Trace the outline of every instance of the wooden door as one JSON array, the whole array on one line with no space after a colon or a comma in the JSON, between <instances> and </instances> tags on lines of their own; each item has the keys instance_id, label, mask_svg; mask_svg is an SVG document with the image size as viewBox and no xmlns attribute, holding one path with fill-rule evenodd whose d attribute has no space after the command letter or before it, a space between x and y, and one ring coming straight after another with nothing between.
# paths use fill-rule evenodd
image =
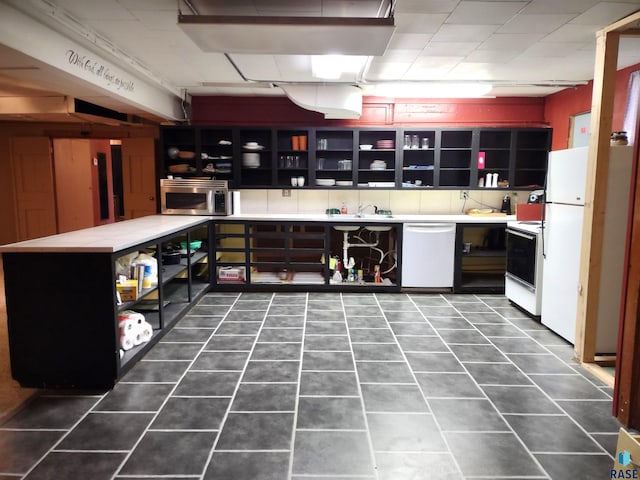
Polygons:
<instances>
[{"instance_id":1,"label":"wooden door","mask_svg":"<svg viewBox=\"0 0 640 480\"><path fill-rule=\"evenodd\" d=\"M146 137L144 138L130 138L122 140L123 199L125 220L154 214L158 212L156 200L156 181L154 139Z\"/></svg>"},{"instance_id":2,"label":"wooden door","mask_svg":"<svg viewBox=\"0 0 640 480\"><path fill-rule=\"evenodd\" d=\"M58 222L58 233L62 233L95 226L94 214L93 162L91 148L91 141L83 139L53 139L57 212Z\"/></svg>"},{"instance_id":3,"label":"wooden door","mask_svg":"<svg viewBox=\"0 0 640 480\"><path fill-rule=\"evenodd\" d=\"M51 154L51 145L49 137L14 137L11 141L11 152L12 168L14 172L14 187L16 195L16 202L18 226L18 241L56 234L56 203L54 182L53 165Z\"/></svg>"}]
</instances>

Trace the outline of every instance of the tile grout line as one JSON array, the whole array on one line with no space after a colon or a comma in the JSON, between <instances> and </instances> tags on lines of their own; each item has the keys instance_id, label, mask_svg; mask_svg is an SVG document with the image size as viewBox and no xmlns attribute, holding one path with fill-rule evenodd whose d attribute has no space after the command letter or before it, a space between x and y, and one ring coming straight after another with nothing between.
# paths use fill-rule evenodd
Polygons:
<instances>
[{"instance_id":1,"label":"tile grout line","mask_svg":"<svg viewBox=\"0 0 640 480\"><path fill-rule=\"evenodd\" d=\"M122 461L112 476L112 479L116 478L120 473L122 469L130 458L133 452L143 439L146 433L150 431L150 427L159 415L163 408L168 402L180 383L190 371L190 367L194 364L199 356L205 349L207 344L213 337L219 328L224 322L224 320L240 297L240 295L237 295L234 301L229 305L226 313L218 323L210 335L192 359L182 375L177 380L173 388L168 393L166 397L149 422L147 426L138 439L131 448L129 452ZM220 427L216 436L219 436L221 429ZM177 327L173 326L171 330ZM188 312L184 315L187 316ZM203 298L206 298L206 294Z\"/></svg>"},{"instance_id":2,"label":"tile grout line","mask_svg":"<svg viewBox=\"0 0 640 480\"><path fill-rule=\"evenodd\" d=\"M304 350L308 312L309 308L309 295L308 291L305 295L305 308L303 320L301 345L299 357L298 379L294 402L294 410L292 430L290 440L290 451L288 467L288 478L291 479L293 475L296 433L298 421L299 408L300 392L301 388L304 354Z\"/></svg>"},{"instance_id":3,"label":"tile grout line","mask_svg":"<svg viewBox=\"0 0 640 480\"><path fill-rule=\"evenodd\" d=\"M218 443L227 420L238 391L242 383L242 379L245 374L252 355L258 342L259 337L261 333L268 314L269 309L273 303L274 294L272 291L270 300L264 313L263 319L250 349L244 364L244 366L238 379L228 405L222 419L216 436L208 454L207 458L204 463L202 472L199 478L203 479L212 460ZM238 303L242 297L243 293L240 293L232 305L226 315L228 315ZM236 310L239 311L257 311L261 312L261 310ZM208 342L204 344L206 348Z\"/></svg>"},{"instance_id":4,"label":"tile grout line","mask_svg":"<svg viewBox=\"0 0 640 480\"><path fill-rule=\"evenodd\" d=\"M399 342L395 333L391 327L389 320L388 322L387 313L382 308L376 295L376 300L382 312L391 333L394 338L402 356L417 387L432 417L438 431L457 470L461 478L465 477L462 470L453 452L441 426L417 378L402 346ZM406 295L406 297L413 305L416 309L418 315L422 316L425 322L418 322L428 324L432 330L436 331L428 321L426 316L414 301L410 295ZM442 295L438 295L437 297L443 298ZM439 338L439 334L435 336Z\"/></svg>"},{"instance_id":5,"label":"tile grout line","mask_svg":"<svg viewBox=\"0 0 640 480\"><path fill-rule=\"evenodd\" d=\"M504 418L501 413L476 380L456 354L450 347L450 345L438 334L438 335L448 350L458 362L469 376L471 380L485 397L494 410L502 420L521 445L541 471L545 474L547 478L551 480L551 477L541 464L537 458L535 458L524 442L511 426ZM445 300L451 308L454 308L461 318L470 323L474 328L470 330L477 332L488 340L492 346L494 344L472 323L467 320L462 311L461 313L458 309L450 300L443 296ZM473 295L477 298L485 305L489 308L493 308L475 295ZM424 315L427 321L431 325L427 316ZM439 331L432 326L437 333ZM494 310L494 313L499 314L499 313ZM467 312L471 314L475 312Z\"/></svg>"},{"instance_id":6,"label":"tile grout line","mask_svg":"<svg viewBox=\"0 0 640 480\"><path fill-rule=\"evenodd\" d=\"M605 453L610 456L599 443L594 440L582 426L577 423L570 415L555 402L553 398L538 385L532 381L534 387L536 388L556 406L561 412L581 430ZM487 396L488 400L501 418L509 427L522 445L544 472L548 474L539 461L532 452L526 445L520 436L506 420L503 415L495 405L493 401ZM507 321L509 325L520 330L518 326L509 321L508 317L504 317L502 314L495 310L492 306L481 300L482 302ZM491 341L491 338L478 329L475 329L484 337L507 358L510 358L500 348ZM511 364L530 381L528 374L523 371L520 367L509 359ZM540 344L533 336L528 338L544 348L544 345ZM478 387L486 394L479 383L470 375ZM464 319L464 312L459 312ZM452 307L459 311L453 304ZM467 370L463 363L460 362L466 370ZM522 338L520 337L512 337L515 338Z\"/></svg>"},{"instance_id":7,"label":"tile grout line","mask_svg":"<svg viewBox=\"0 0 640 480\"><path fill-rule=\"evenodd\" d=\"M344 300L343 294L339 293L342 307L342 311L344 318L344 323L347 333L347 339L349 343L349 347L351 352L351 359L353 363L355 379L359 398L360 398L360 406L363 417L370 457L372 462L373 476L376 480L379 480L379 471L368 420L367 415L359 374L351 337ZM378 301L374 293L373 296Z\"/></svg>"},{"instance_id":8,"label":"tile grout line","mask_svg":"<svg viewBox=\"0 0 640 480\"><path fill-rule=\"evenodd\" d=\"M556 400L561 401L611 401L611 398L605 399L555 399L538 385L532 381L533 385L549 400L572 422L596 445L603 451L600 454L604 453L613 460L614 458L602 445L593 438L591 434L560 405ZM536 338L532 337L527 337L531 340L549 352L569 367L571 366L552 352ZM512 362L515 368L528 378L532 375L545 375L543 374L528 374L514 362ZM519 326L512 323L507 316L506 318L498 312L495 312L502 316L509 324L522 331ZM575 373L579 376L583 378L595 388L598 388L595 384L578 372ZM508 358L508 354L504 353L499 347L492 342L490 337L486 337L496 349L497 348ZM573 374L568 374L568 376L573 376ZM486 304L491 308L491 305Z\"/></svg>"}]
</instances>

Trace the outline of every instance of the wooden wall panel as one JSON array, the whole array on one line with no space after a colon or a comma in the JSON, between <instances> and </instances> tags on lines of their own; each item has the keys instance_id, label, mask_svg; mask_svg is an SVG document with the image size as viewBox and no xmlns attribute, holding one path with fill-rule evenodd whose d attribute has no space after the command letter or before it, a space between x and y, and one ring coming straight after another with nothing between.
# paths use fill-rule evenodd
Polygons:
<instances>
[{"instance_id":1,"label":"wooden wall panel","mask_svg":"<svg viewBox=\"0 0 640 480\"><path fill-rule=\"evenodd\" d=\"M364 97L362 116L357 120L325 120L322 114L308 111L297 106L286 97L247 97L195 96L192 102L193 125L216 125L329 126L355 127L360 126L484 126L517 126L530 127L547 126L544 116L545 103L543 98L527 98L461 99L453 101L449 99L404 99L395 101L387 98Z\"/></svg>"}]
</instances>

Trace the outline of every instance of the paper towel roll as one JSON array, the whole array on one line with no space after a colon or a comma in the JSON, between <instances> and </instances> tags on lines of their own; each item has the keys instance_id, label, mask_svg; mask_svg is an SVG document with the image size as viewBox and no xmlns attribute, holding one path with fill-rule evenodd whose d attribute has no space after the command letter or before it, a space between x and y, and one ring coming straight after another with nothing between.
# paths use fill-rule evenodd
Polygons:
<instances>
[{"instance_id":1,"label":"paper towel roll","mask_svg":"<svg viewBox=\"0 0 640 480\"><path fill-rule=\"evenodd\" d=\"M120 336L128 335L134 330L136 323L136 322L130 319L124 319L126 320L121 320L119 323L119 332Z\"/></svg>"},{"instance_id":2,"label":"paper towel roll","mask_svg":"<svg viewBox=\"0 0 640 480\"><path fill-rule=\"evenodd\" d=\"M153 334L153 330L152 326L146 321L142 323L141 328L141 337L143 342L148 342L151 338Z\"/></svg>"},{"instance_id":3,"label":"paper towel roll","mask_svg":"<svg viewBox=\"0 0 640 480\"><path fill-rule=\"evenodd\" d=\"M236 215L242 214L241 213L240 192L241 191L232 191L232 198L233 214Z\"/></svg>"},{"instance_id":4,"label":"paper towel roll","mask_svg":"<svg viewBox=\"0 0 640 480\"><path fill-rule=\"evenodd\" d=\"M134 344L132 336L128 335L124 335L120 337L120 345L122 349L126 351L131 349L132 347L133 349Z\"/></svg>"}]
</instances>

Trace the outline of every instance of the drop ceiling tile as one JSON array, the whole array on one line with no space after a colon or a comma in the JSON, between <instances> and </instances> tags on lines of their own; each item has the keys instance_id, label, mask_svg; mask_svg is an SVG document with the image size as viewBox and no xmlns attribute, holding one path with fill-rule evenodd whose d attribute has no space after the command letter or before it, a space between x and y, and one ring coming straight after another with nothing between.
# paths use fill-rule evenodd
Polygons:
<instances>
[{"instance_id":1,"label":"drop ceiling tile","mask_svg":"<svg viewBox=\"0 0 640 480\"><path fill-rule=\"evenodd\" d=\"M407 62L404 63L400 62L381 62L377 63L373 62L366 74L366 81L385 80L389 80L402 79L413 63Z\"/></svg>"},{"instance_id":2,"label":"drop ceiling tile","mask_svg":"<svg viewBox=\"0 0 640 480\"><path fill-rule=\"evenodd\" d=\"M437 56L455 56L464 57L476 49L481 44L478 42L430 42L424 50L422 55Z\"/></svg>"},{"instance_id":3,"label":"drop ceiling tile","mask_svg":"<svg viewBox=\"0 0 640 480\"><path fill-rule=\"evenodd\" d=\"M157 11L159 10L170 11L177 14L176 0L118 0L118 3L133 13L136 11L146 10ZM77 0L68 0L73 3L77 5Z\"/></svg>"},{"instance_id":4,"label":"drop ceiling tile","mask_svg":"<svg viewBox=\"0 0 640 480\"><path fill-rule=\"evenodd\" d=\"M523 14L580 14L599 2L599 0L531 0L528 4L522 11Z\"/></svg>"},{"instance_id":5,"label":"drop ceiling tile","mask_svg":"<svg viewBox=\"0 0 640 480\"><path fill-rule=\"evenodd\" d=\"M93 20L131 20L134 18L128 10L121 5L115 2L107 2L100 0L88 0L80 2L76 0L59 0L54 3L73 18L84 21Z\"/></svg>"},{"instance_id":6,"label":"drop ceiling tile","mask_svg":"<svg viewBox=\"0 0 640 480\"><path fill-rule=\"evenodd\" d=\"M385 12L379 10L382 3L380 0L358 0L357 2L340 0L321 0L321 15L326 16L363 17L381 17ZM286 6L303 4L307 1L301 2L298 0L281 0Z\"/></svg>"},{"instance_id":7,"label":"drop ceiling tile","mask_svg":"<svg viewBox=\"0 0 640 480\"><path fill-rule=\"evenodd\" d=\"M406 33L394 33L388 45L388 49L420 49L424 48L432 37L432 35L428 34Z\"/></svg>"},{"instance_id":8,"label":"drop ceiling tile","mask_svg":"<svg viewBox=\"0 0 640 480\"><path fill-rule=\"evenodd\" d=\"M449 13L453 11L458 4L460 0L397 0L395 8L395 13L408 13L412 14L419 13L427 13L431 14L442 13Z\"/></svg>"},{"instance_id":9,"label":"drop ceiling tile","mask_svg":"<svg viewBox=\"0 0 640 480\"><path fill-rule=\"evenodd\" d=\"M521 14L514 17L504 25L497 30L498 33L543 33L547 34L552 32L572 19L576 16L572 14Z\"/></svg>"},{"instance_id":10,"label":"drop ceiling tile","mask_svg":"<svg viewBox=\"0 0 640 480\"><path fill-rule=\"evenodd\" d=\"M446 67L440 68L435 67L431 68L423 67L411 66L407 71L404 76L399 80L412 81L417 81L440 80L448 79L448 74L451 69Z\"/></svg>"},{"instance_id":11,"label":"drop ceiling tile","mask_svg":"<svg viewBox=\"0 0 640 480\"><path fill-rule=\"evenodd\" d=\"M502 34L496 33L486 40L479 48L481 50L485 49L494 50L503 50L507 51L520 50L524 50L534 43L540 40L544 36L541 34Z\"/></svg>"},{"instance_id":12,"label":"drop ceiling tile","mask_svg":"<svg viewBox=\"0 0 640 480\"><path fill-rule=\"evenodd\" d=\"M236 66L242 73L244 77L251 79L281 79L281 73L275 60L275 56L271 55L232 54L231 57Z\"/></svg>"},{"instance_id":13,"label":"drop ceiling tile","mask_svg":"<svg viewBox=\"0 0 640 480\"><path fill-rule=\"evenodd\" d=\"M436 32L442 23L446 22L448 15L444 14L438 14L434 15L428 14L409 14L399 13L394 16L396 28L396 33L423 33L432 34Z\"/></svg>"},{"instance_id":14,"label":"drop ceiling tile","mask_svg":"<svg viewBox=\"0 0 640 480\"><path fill-rule=\"evenodd\" d=\"M506 63L518 55L518 52L509 52L502 50L487 50L476 50L470 53L465 59L465 63L469 62L470 63Z\"/></svg>"},{"instance_id":15,"label":"drop ceiling tile","mask_svg":"<svg viewBox=\"0 0 640 480\"><path fill-rule=\"evenodd\" d=\"M470 62L462 62L457 65L447 75L459 80L477 80L481 81L486 80L490 80L490 73L492 66L491 64Z\"/></svg>"},{"instance_id":16,"label":"drop ceiling tile","mask_svg":"<svg viewBox=\"0 0 640 480\"><path fill-rule=\"evenodd\" d=\"M544 37L540 42L579 42L589 44L595 44L596 37L594 31L594 27L590 26L573 24L567 24L562 26L555 31Z\"/></svg>"},{"instance_id":17,"label":"drop ceiling tile","mask_svg":"<svg viewBox=\"0 0 640 480\"><path fill-rule=\"evenodd\" d=\"M571 21L572 24L588 25L604 27L636 11L639 7L639 3L634 3L600 2Z\"/></svg>"},{"instance_id":18,"label":"drop ceiling tile","mask_svg":"<svg viewBox=\"0 0 640 480\"><path fill-rule=\"evenodd\" d=\"M446 23L461 24L473 24L502 25L519 12L526 4L526 2L515 2L505 1L491 2L462 0L446 21Z\"/></svg>"},{"instance_id":19,"label":"drop ceiling tile","mask_svg":"<svg viewBox=\"0 0 640 480\"><path fill-rule=\"evenodd\" d=\"M388 49L383 56L382 59L386 61L397 62L413 62L421 54L422 50L396 50Z\"/></svg>"},{"instance_id":20,"label":"drop ceiling tile","mask_svg":"<svg viewBox=\"0 0 640 480\"><path fill-rule=\"evenodd\" d=\"M437 42L450 42L454 41L459 42L467 42L472 41L477 42L481 42L485 40L498 29L498 25L477 25L467 24L463 25L446 23L442 25L436 34L432 36L432 41Z\"/></svg>"},{"instance_id":21,"label":"drop ceiling tile","mask_svg":"<svg viewBox=\"0 0 640 480\"><path fill-rule=\"evenodd\" d=\"M581 43L574 43L540 42L530 47L521 54L524 57L535 58L564 57L576 53L582 45Z\"/></svg>"}]
</instances>

